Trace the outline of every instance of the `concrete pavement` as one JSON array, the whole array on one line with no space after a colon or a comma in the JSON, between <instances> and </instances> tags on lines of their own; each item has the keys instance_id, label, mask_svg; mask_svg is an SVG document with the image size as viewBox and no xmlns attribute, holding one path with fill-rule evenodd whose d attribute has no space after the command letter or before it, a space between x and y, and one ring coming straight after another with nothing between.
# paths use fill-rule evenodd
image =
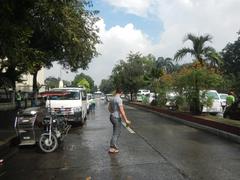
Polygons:
<instances>
[{"instance_id":1,"label":"concrete pavement","mask_svg":"<svg viewBox=\"0 0 240 180\"><path fill-rule=\"evenodd\" d=\"M14 122L16 114L16 110L12 109L8 110L6 110L0 111L0 160L3 159L3 160L8 159L11 147L17 144L17 136L14 129Z\"/></svg>"}]
</instances>

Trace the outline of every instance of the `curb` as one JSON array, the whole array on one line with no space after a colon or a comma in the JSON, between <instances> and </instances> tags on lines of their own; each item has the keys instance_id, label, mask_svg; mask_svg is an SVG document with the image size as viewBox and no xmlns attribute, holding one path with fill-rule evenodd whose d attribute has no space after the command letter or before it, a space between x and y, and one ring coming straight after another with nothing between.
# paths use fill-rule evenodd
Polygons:
<instances>
[{"instance_id":1,"label":"curb","mask_svg":"<svg viewBox=\"0 0 240 180\"><path fill-rule=\"evenodd\" d=\"M12 136L8 138L7 137L7 141L5 141L1 144L0 145L0 180L2 175L3 176L6 173L7 169L6 161L7 161L18 152L17 148L12 148L15 146L19 143L18 139L19 140L17 136Z\"/></svg>"},{"instance_id":2,"label":"curb","mask_svg":"<svg viewBox=\"0 0 240 180\"><path fill-rule=\"evenodd\" d=\"M17 136L18 135L13 135L11 136L5 140L1 145L0 143L0 159L3 159L4 161L10 158L11 154L11 148L17 146L19 144L19 140Z\"/></svg>"},{"instance_id":3,"label":"curb","mask_svg":"<svg viewBox=\"0 0 240 180\"><path fill-rule=\"evenodd\" d=\"M180 122L188 126L200 129L225 138L231 140L235 142L240 143L240 128L218 122L208 120L197 117L193 117L193 116L181 113L174 112L162 109L156 108L158 107L144 105L135 103L129 103L128 105L132 106L136 106L144 110L153 112L165 117L169 118L175 121Z\"/></svg>"}]
</instances>

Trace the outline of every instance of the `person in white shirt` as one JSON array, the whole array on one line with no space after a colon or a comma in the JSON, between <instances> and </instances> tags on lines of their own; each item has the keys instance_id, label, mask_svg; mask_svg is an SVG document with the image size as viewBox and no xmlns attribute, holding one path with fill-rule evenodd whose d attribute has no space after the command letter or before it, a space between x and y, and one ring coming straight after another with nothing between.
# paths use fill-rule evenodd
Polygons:
<instances>
[{"instance_id":1,"label":"person in white shirt","mask_svg":"<svg viewBox=\"0 0 240 180\"><path fill-rule=\"evenodd\" d=\"M109 153L119 153L118 142L120 136L121 130L121 123L122 119L126 124L126 125L130 125L131 123L127 118L125 113L122 100L120 96L121 96L123 92L120 88L116 88L116 93L114 97L110 102L111 113L110 116L110 120L113 126L113 132L112 137L110 142L110 146Z\"/></svg>"}]
</instances>

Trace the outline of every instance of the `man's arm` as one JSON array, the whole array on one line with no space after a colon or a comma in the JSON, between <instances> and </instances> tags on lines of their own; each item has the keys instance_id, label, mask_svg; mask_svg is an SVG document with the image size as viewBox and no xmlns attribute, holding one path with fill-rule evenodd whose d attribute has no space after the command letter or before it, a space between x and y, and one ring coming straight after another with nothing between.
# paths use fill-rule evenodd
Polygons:
<instances>
[{"instance_id":1,"label":"man's arm","mask_svg":"<svg viewBox=\"0 0 240 180\"><path fill-rule=\"evenodd\" d=\"M127 125L128 123L128 125L132 123L127 119L124 108L123 109L123 105L120 105L119 108L120 113L122 117L126 123Z\"/></svg>"}]
</instances>

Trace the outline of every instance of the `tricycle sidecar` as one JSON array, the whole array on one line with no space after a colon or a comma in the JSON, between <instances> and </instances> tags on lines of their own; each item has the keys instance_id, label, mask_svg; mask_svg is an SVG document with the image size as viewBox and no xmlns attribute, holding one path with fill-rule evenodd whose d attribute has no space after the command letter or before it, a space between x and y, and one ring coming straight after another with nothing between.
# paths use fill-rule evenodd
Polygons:
<instances>
[{"instance_id":1,"label":"tricycle sidecar","mask_svg":"<svg viewBox=\"0 0 240 180\"><path fill-rule=\"evenodd\" d=\"M43 120L46 114L46 108L42 107L32 107L30 108L29 108L19 111L15 119L15 129L20 141L20 144L18 145L35 145L38 140L43 130Z\"/></svg>"},{"instance_id":2,"label":"tricycle sidecar","mask_svg":"<svg viewBox=\"0 0 240 180\"><path fill-rule=\"evenodd\" d=\"M33 145L38 143L40 148L43 152L52 152L57 149L58 143L64 139L71 127L72 126L67 123L67 119L61 109L57 112L52 112L50 105L47 109L44 105L40 107L34 107L28 108L18 112L17 116L15 120L15 129L20 141L20 145ZM51 96L64 96L68 94L64 92L46 92L43 97L47 98L47 99Z\"/></svg>"}]
</instances>

